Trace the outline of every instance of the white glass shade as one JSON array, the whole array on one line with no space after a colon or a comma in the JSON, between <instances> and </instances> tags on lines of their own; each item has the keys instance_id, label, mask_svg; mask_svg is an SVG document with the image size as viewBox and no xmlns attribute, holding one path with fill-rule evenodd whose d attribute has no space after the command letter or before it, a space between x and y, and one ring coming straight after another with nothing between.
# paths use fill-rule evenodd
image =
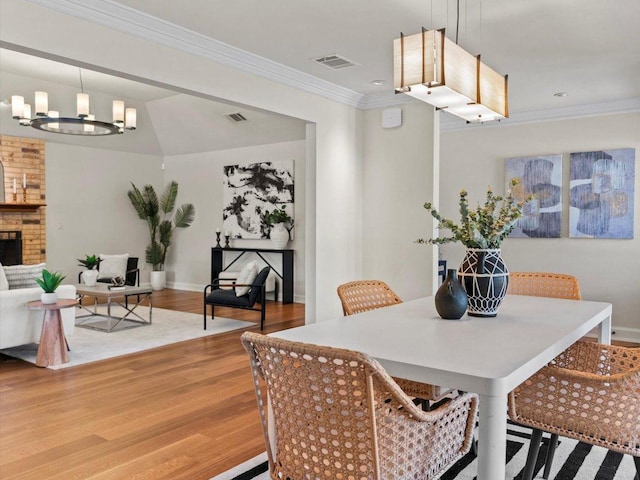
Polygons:
<instances>
[{"instance_id":1,"label":"white glass shade","mask_svg":"<svg viewBox=\"0 0 640 480\"><path fill-rule=\"evenodd\" d=\"M475 57L447 38L443 29L427 31L409 36L404 36L394 41L394 86L397 93L404 93L458 116L470 122L484 122L508 117L508 103L507 76L502 76L481 62L480 56Z\"/></svg>"},{"instance_id":2,"label":"white glass shade","mask_svg":"<svg viewBox=\"0 0 640 480\"><path fill-rule=\"evenodd\" d=\"M59 113L58 111L50 110L47 115L48 117L53 118L59 118ZM49 126L53 129L59 129L59 123L50 123Z\"/></svg>"},{"instance_id":3,"label":"white glass shade","mask_svg":"<svg viewBox=\"0 0 640 480\"><path fill-rule=\"evenodd\" d=\"M29 104L24 104L23 107L23 112L22 117L19 121L20 125L24 126L28 126L30 125L31 115L31 105Z\"/></svg>"},{"instance_id":4,"label":"white glass shade","mask_svg":"<svg viewBox=\"0 0 640 480\"><path fill-rule=\"evenodd\" d=\"M125 109L124 102L119 100L113 100L113 123L120 124L124 123Z\"/></svg>"},{"instance_id":5,"label":"white glass shade","mask_svg":"<svg viewBox=\"0 0 640 480\"><path fill-rule=\"evenodd\" d=\"M48 96L47 92L41 91L35 91L35 115L42 116L46 115L48 111Z\"/></svg>"},{"instance_id":6,"label":"white glass shade","mask_svg":"<svg viewBox=\"0 0 640 480\"><path fill-rule=\"evenodd\" d=\"M11 97L12 113L12 117L15 119L19 119L23 117L24 111L24 96L15 95Z\"/></svg>"},{"instance_id":7,"label":"white glass shade","mask_svg":"<svg viewBox=\"0 0 640 480\"><path fill-rule=\"evenodd\" d=\"M89 95L85 93L77 93L77 117L85 117L89 115Z\"/></svg>"},{"instance_id":8,"label":"white glass shade","mask_svg":"<svg viewBox=\"0 0 640 480\"><path fill-rule=\"evenodd\" d=\"M88 124L84 124L83 127L85 132L95 132L95 128L94 125ZM95 116L91 114L90 114L85 118L88 120L95 120Z\"/></svg>"},{"instance_id":9,"label":"white glass shade","mask_svg":"<svg viewBox=\"0 0 640 480\"><path fill-rule=\"evenodd\" d=\"M137 113L135 108L126 108L125 117L125 128L131 130L136 129L137 119Z\"/></svg>"}]
</instances>

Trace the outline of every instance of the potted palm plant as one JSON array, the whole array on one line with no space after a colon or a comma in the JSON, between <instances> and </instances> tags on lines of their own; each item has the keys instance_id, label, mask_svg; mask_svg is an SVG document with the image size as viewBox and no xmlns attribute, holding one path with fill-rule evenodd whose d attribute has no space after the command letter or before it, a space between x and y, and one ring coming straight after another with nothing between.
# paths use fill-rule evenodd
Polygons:
<instances>
[{"instance_id":1,"label":"potted palm plant","mask_svg":"<svg viewBox=\"0 0 640 480\"><path fill-rule=\"evenodd\" d=\"M64 279L65 276L57 272L50 272L46 269L43 269L41 276L35 278L36 283L42 288L43 292L41 295L41 302L44 304L53 304L57 302L57 295L56 291Z\"/></svg>"},{"instance_id":2,"label":"potted palm plant","mask_svg":"<svg viewBox=\"0 0 640 480\"><path fill-rule=\"evenodd\" d=\"M98 257L94 254L90 255L86 254L84 259L78 259L79 263L78 265L85 267L85 270L81 272L81 276L83 283L88 286L95 286L97 281L98 273L97 267L99 262Z\"/></svg>"},{"instance_id":3,"label":"potted palm plant","mask_svg":"<svg viewBox=\"0 0 640 480\"><path fill-rule=\"evenodd\" d=\"M145 251L145 261L152 265L151 282L153 290L162 290L166 285L166 273L164 268L167 252L172 243L175 228L188 228L192 223L195 216L195 207L190 203L184 204L177 208L171 219L171 215L175 207L179 184L175 181L171 181L166 186L159 200L153 185L146 185L140 190L131 182L132 189L128 191L128 196L140 219L146 220L149 231L150 241Z\"/></svg>"}]
</instances>

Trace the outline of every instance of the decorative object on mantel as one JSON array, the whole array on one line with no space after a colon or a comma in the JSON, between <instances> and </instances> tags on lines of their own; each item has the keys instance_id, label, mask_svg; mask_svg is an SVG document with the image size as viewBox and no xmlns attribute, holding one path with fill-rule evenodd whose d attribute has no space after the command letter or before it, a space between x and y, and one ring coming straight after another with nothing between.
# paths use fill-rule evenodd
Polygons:
<instances>
[{"instance_id":1,"label":"decorative object on mantel","mask_svg":"<svg viewBox=\"0 0 640 480\"><path fill-rule=\"evenodd\" d=\"M98 258L95 254L91 255L85 254L85 259L78 259L79 263L78 266L84 266L85 270L81 272L82 281L85 285L90 286L95 286L97 282L98 275L99 273L96 267L98 266Z\"/></svg>"},{"instance_id":2,"label":"decorative object on mantel","mask_svg":"<svg viewBox=\"0 0 640 480\"><path fill-rule=\"evenodd\" d=\"M41 302L44 304L55 304L57 301L57 295L56 291L64 279L65 276L57 272L50 272L46 269L43 269L41 276L34 279L37 284L42 288L43 292L41 295Z\"/></svg>"},{"instance_id":3,"label":"decorative object on mantel","mask_svg":"<svg viewBox=\"0 0 640 480\"><path fill-rule=\"evenodd\" d=\"M81 93L77 93L77 117L61 117L58 111L49 110L47 91L35 91L34 116L33 119L31 105L24 102L24 96L16 95L11 96L12 116L23 126L29 126L43 131L62 134L93 136L103 136L124 133L125 130L135 130L137 125L137 114L135 108L125 108L124 102L120 100L114 100L112 106L112 122L96 120L95 115L90 113L89 96L84 90L81 68L79 69Z\"/></svg>"},{"instance_id":4,"label":"decorative object on mantel","mask_svg":"<svg viewBox=\"0 0 640 480\"><path fill-rule=\"evenodd\" d=\"M283 160L246 164L228 165L223 167L223 229L230 231L231 237L235 239L269 239L270 226L265 220L266 212L278 208L285 209L290 217L294 217L294 160Z\"/></svg>"},{"instance_id":5,"label":"decorative object on mantel","mask_svg":"<svg viewBox=\"0 0 640 480\"><path fill-rule=\"evenodd\" d=\"M227 231L225 233L225 244L224 248L230 248L230 233L231 232Z\"/></svg>"},{"instance_id":6,"label":"decorative object on mantel","mask_svg":"<svg viewBox=\"0 0 640 480\"><path fill-rule=\"evenodd\" d=\"M458 275L468 297L468 314L472 316L487 317L495 316L506 293L508 284L508 271L500 255L500 249L502 242L514 228L517 221L522 215L523 204L535 197L529 196L521 201L516 200L512 191L518 184L518 179L514 178L511 182L511 188L504 197L495 195L489 186L484 206L479 206L474 210L469 210L466 190L460 190L459 210L461 215L460 226L448 219L441 216L430 202L423 205L439 223L439 227L451 230L452 236L426 240L418 238L417 243L445 244L458 241L467 247L466 255L458 269Z\"/></svg>"},{"instance_id":7,"label":"decorative object on mantel","mask_svg":"<svg viewBox=\"0 0 640 480\"><path fill-rule=\"evenodd\" d=\"M274 249L285 249L290 238L290 233L293 226L293 220L285 210L284 204L280 209L277 208L272 211L266 211L264 217L266 223L270 226L269 237Z\"/></svg>"},{"instance_id":8,"label":"decorative object on mantel","mask_svg":"<svg viewBox=\"0 0 640 480\"><path fill-rule=\"evenodd\" d=\"M222 248L221 244L220 243L220 239L221 233L220 228L217 228L216 231L216 246L213 248Z\"/></svg>"},{"instance_id":9,"label":"decorative object on mantel","mask_svg":"<svg viewBox=\"0 0 640 480\"><path fill-rule=\"evenodd\" d=\"M456 269L448 269L446 278L437 291L435 297L435 306L437 311L441 318L446 319L459 319L463 316L467 309L468 303L468 298L466 292L458 279Z\"/></svg>"},{"instance_id":10,"label":"decorative object on mantel","mask_svg":"<svg viewBox=\"0 0 640 480\"><path fill-rule=\"evenodd\" d=\"M178 185L177 181L171 181L166 186L159 201L153 186L146 184L141 192L132 182L132 189L128 191L128 196L140 219L145 220L149 227L150 241L145 251L145 261L152 265L151 280L153 290L162 290L166 285L166 274L164 266L168 249L171 245L175 229L189 227L195 219L195 206L190 203L184 204L177 208L173 219L167 218L174 209L178 191Z\"/></svg>"},{"instance_id":11,"label":"decorative object on mantel","mask_svg":"<svg viewBox=\"0 0 640 480\"><path fill-rule=\"evenodd\" d=\"M404 93L464 119L469 123L499 120L508 117L508 77L501 75L483 63L480 57L472 55L445 36L445 29L429 30L422 28L422 32L411 36L403 36L394 40L394 85L396 93Z\"/></svg>"}]
</instances>

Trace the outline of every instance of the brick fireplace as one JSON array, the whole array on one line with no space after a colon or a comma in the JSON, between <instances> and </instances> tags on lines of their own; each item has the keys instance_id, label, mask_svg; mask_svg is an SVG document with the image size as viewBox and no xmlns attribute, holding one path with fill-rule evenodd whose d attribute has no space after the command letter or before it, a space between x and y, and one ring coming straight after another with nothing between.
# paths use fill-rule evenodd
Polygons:
<instances>
[{"instance_id":1,"label":"brick fireplace","mask_svg":"<svg viewBox=\"0 0 640 480\"><path fill-rule=\"evenodd\" d=\"M36 264L46 261L46 209L44 205L46 201L45 174L45 141L36 139L0 135L0 159L4 168L4 181L3 185L5 196L4 202L0 202L0 232L19 232L22 247L21 252L21 263L28 264ZM11 250L15 246L12 234L5 234L4 239ZM24 195L23 180L26 180L26 198ZM16 186L16 198L14 199L14 178Z\"/></svg>"}]
</instances>

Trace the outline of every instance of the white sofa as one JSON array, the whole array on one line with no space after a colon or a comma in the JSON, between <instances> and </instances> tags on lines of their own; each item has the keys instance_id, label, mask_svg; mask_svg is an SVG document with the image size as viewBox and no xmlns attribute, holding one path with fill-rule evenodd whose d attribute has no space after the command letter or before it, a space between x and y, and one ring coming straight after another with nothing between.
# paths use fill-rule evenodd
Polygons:
<instances>
[{"instance_id":1,"label":"white sofa","mask_svg":"<svg viewBox=\"0 0 640 480\"><path fill-rule=\"evenodd\" d=\"M22 288L0 291L0 349L26 344L39 342L44 314L43 310L28 310L25 304L30 301L39 300L42 292L42 288L36 287L34 288ZM76 307L61 309L63 325L65 334L68 338L73 335L75 324ZM76 299L76 287L72 285L61 285L57 290L58 298L65 299Z\"/></svg>"}]
</instances>

